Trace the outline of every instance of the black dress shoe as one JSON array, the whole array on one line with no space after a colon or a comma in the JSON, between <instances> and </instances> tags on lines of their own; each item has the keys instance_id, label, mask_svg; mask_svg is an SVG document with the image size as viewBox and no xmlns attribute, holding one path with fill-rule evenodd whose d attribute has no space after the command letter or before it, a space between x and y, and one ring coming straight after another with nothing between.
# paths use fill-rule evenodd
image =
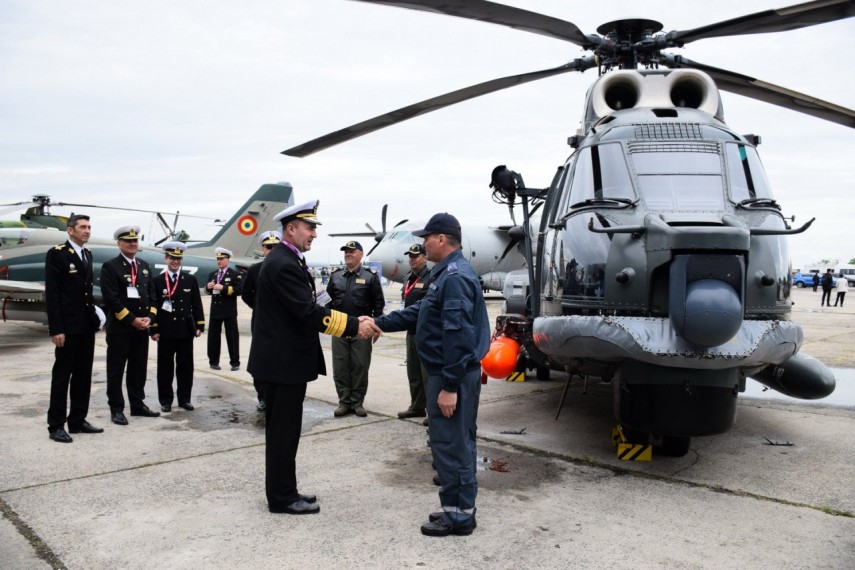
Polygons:
<instances>
[{"instance_id":1,"label":"black dress shoe","mask_svg":"<svg viewBox=\"0 0 855 570\"><path fill-rule=\"evenodd\" d=\"M179 407L180 407L186 410L191 411L195 409L193 405L189 402L178 403Z\"/></svg>"},{"instance_id":2,"label":"black dress shoe","mask_svg":"<svg viewBox=\"0 0 855 570\"><path fill-rule=\"evenodd\" d=\"M70 443L74 441L69 434L62 428L57 429L49 432L49 438L57 442L64 443Z\"/></svg>"},{"instance_id":3,"label":"black dress shoe","mask_svg":"<svg viewBox=\"0 0 855 570\"><path fill-rule=\"evenodd\" d=\"M301 499L291 504L284 507L276 507L270 506L268 510L272 513L282 513L299 515L310 514L315 514L319 513L320 509L319 505L315 504L309 503Z\"/></svg>"},{"instance_id":4,"label":"black dress shoe","mask_svg":"<svg viewBox=\"0 0 855 570\"><path fill-rule=\"evenodd\" d=\"M421 533L427 536L447 536L452 534L462 536L471 535L476 526L474 517L468 522L450 525L445 523L444 518L434 521L426 523L421 526Z\"/></svg>"},{"instance_id":5,"label":"black dress shoe","mask_svg":"<svg viewBox=\"0 0 855 570\"><path fill-rule=\"evenodd\" d=\"M433 484L437 486L441 486L441 482L439 477L438 475L434 475L433 478Z\"/></svg>"},{"instance_id":6,"label":"black dress shoe","mask_svg":"<svg viewBox=\"0 0 855 570\"><path fill-rule=\"evenodd\" d=\"M86 433L88 434L103 433L104 429L92 425L88 421L84 420L80 425L73 428L69 426L69 433Z\"/></svg>"},{"instance_id":7,"label":"black dress shoe","mask_svg":"<svg viewBox=\"0 0 855 570\"><path fill-rule=\"evenodd\" d=\"M221 368L219 365L215 364L211 364L210 367L213 370L221 370Z\"/></svg>"},{"instance_id":8,"label":"black dress shoe","mask_svg":"<svg viewBox=\"0 0 855 570\"><path fill-rule=\"evenodd\" d=\"M240 369L239 365L232 365L230 369L232 371L238 371Z\"/></svg>"},{"instance_id":9,"label":"black dress shoe","mask_svg":"<svg viewBox=\"0 0 855 570\"><path fill-rule=\"evenodd\" d=\"M305 494L299 494L299 500L303 501L307 503L313 504L317 502L317 496L312 494L307 495Z\"/></svg>"},{"instance_id":10,"label":"black dress shoe","mask_svg":"<svg viewBox=\"0 0 855 570\"><path fill-rule=\"evenodd\" d=\"M160 413L154 411L147 407L141 408L131 409L131 416L154 417L159 417Z\"/></svg>"},{"instance_id":11,"label":"black dress shoe","mask_svg":"<svg viewBox=\"0 0 855 570\"><path fill-rule=\"evenodd\" d=\"M114 424L121 425L128 425L128 421L124 413L120 411L121 412L116 412L111 414L111 420Z\"/></svg>"},{"instance_id":12,"label":"black dress shoe","mask_svg":"<svg viewBox=\"0 0 855 570\"><path fill-rule=\"evenodd\" d=\"M415 410L410 408L401 412L398 412L397 416L402 419L411 418L419 418L426 417L426 411L422 409L423 410Z\"/></svg>"},{"instance_id":13,"label":"black dress shoe","mask_svg":"<svg viewBox=\"0 0 855 570\"><path fill-rule=\"evenodd\" d=\"M162 405L160 406L161 412L167 413L172 411L170 410L172 409L171 405Z\"/></svg>"}]
</instances>

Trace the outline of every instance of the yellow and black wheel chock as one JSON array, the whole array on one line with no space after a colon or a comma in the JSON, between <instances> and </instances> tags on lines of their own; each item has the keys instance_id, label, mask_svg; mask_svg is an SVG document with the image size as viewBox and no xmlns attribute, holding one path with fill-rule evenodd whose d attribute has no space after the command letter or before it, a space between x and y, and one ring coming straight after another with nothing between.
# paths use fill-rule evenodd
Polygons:
<instances>
[{"instance_id":1,"label":"yellow and black wheel chock","mask_svg":"<svg viewBox=\"0 0 855 570\"><path fill-rule=\"evenodd\" d=\"M511 382L524 382L526 379L524 370L516 370L506 377L506 381Z\"/></svg>"},{"instance_id":2,"label":"yellow and black wheel chock","mask_svg":"<svg viewBox=\"0 0 855 570\"><path fill-rule=\"evenodd\" d=\"M652 461L652 444L648 443L633 443L628 441L624 434L622 427L619 425L612 429L612 439L613 443L617 448L617 457L622 460L643 461Z\"/></svg>"}]
</instances>

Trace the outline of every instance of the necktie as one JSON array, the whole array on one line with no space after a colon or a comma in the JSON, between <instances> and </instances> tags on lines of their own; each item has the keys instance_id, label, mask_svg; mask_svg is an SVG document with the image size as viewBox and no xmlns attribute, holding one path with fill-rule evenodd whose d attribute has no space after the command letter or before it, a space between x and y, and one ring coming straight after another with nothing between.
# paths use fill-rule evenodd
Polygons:
<instances>
[{"instance_id":1,"label":"necktie","mask_svg":"<svg viewBox=\"0 0 855 570\"><path fill-rule=\"evenodd\" d=\"M85 249L81 249L80 255L82 262L82 263L84 270L87 269L88 265L88 261L86 251Z\"/></svg>"}]
</instances>

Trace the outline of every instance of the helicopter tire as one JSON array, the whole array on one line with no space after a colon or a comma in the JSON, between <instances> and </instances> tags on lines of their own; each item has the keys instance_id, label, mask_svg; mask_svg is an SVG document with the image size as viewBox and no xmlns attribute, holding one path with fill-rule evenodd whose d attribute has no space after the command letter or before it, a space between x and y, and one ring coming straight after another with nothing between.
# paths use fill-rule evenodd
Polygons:
<instances>
[{"instance_id":1,"label":"helicopter tire","mask_svg":"<svg viewBox=\"0 0 855 570\"><path fill-rule=\"evenodd\" d=\"M682 457L686 455L690 449L691 437L687 436L662 436L662 445L660 451L661 455L669 457Z\"/></svg>"}]
</instances>

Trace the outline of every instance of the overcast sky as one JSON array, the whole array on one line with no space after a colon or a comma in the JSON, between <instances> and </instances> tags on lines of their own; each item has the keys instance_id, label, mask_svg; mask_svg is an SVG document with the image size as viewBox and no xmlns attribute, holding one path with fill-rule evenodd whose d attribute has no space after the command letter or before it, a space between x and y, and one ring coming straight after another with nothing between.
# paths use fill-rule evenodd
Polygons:
<instances>
[{"instance_id":1,"label":"overcast sky","mask_svg":"<svg viewBox=\"0 0 855 570\"><path fill-rule=\"evenodd\" d=\"M301 160L279 152L326 133L429 97L497 77L554 67L584 54L573 44L481 22L344 0L147 0L0 0L0 203L28 200L35 193L49 193L55 201L160 209L214 217L228 217L264 182L291 181L298 201L320 198L321 233L309 257L314 261L337 261L342 240L325 234L361 228L366 221L379 230L381 205L389 203L389 226L404 218L426 218L436 211L449 211L466 223L505 224L508 210L491 202L488 185L491 168L502 163L523 174L528 186L545 186L570 152L565 139L579 127L585 92L597 73L567 74L489 95L397 125ZM818 220L807 233L789 239L794 267L820 258L855 258L853 183L855 176L855 130L724 92L725 120L738 132L762 135L760 152L776 196L787 215L795 215L797 226L815 216ZM752 76L851 108L855 107L852 55L855 50L855 19L791 32L700 41L674 51L694 60ZM594 33L599 24L621 18L638 17L662 21L666 30L691 28L786 4L786 0L701 3L538 0L505 2L573 22L585 33ZM153 223L148 215L92 210L94 235L109 237L117 226L134 222L146 229ZM211 230L188 218L178 224L199 238Z\"/></svg>"}]
</instances>

